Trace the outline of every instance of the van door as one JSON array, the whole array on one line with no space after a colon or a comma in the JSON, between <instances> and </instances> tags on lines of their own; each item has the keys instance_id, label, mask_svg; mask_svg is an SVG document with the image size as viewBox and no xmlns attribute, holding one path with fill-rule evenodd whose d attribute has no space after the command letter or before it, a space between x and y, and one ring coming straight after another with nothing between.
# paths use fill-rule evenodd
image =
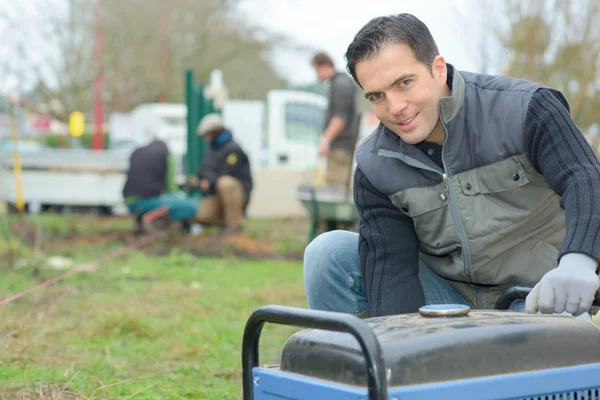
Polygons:
<instances>
[{"instance_id":1,"label":"van door","mask_svg":"<svg viewBox=\"0 0 600 400\"><path fill-rule=\"evenodd\" d=\"M267 128L268 132L268 149L269 167L287 170L305 170L314 169L317 161L317 149L323 130L323 122L327 101L325 97L314 93L290 90L274 90L269 92L267 96L268 118Z\"/></svg>"},{"instance_id":2,"label":"van door","mask_svg":"<svg viewBox=\"0 0 600 400\"><path fill-rule=\"evenodd\" d=\"M254 100L228 100L223 104L222 114L225 127L232 130L235 140L248 155L251 168L255 169L263 167L260 158L264 139L263 137L265 117L265 106L264 101Z\"/></svg>"}]
</instances>

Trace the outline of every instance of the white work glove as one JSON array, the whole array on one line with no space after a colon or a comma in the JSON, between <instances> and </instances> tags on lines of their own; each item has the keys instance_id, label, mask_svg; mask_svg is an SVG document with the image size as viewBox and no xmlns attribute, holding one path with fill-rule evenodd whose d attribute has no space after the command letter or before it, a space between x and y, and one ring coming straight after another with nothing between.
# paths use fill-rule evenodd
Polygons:
<instances>
[{"instance_id":1,"label":"white work glove","mask_svg":"<svg viewBox=\"0 0 600 400\"><path fill-rule=\"evenodd\" d=\"M526 298L526 313L535 313L539 310L542 314L559 313L567 312L577 316L589 310L592 304L596 292L600 286L600 280L596 272L597 264L593 258L581 253L569 253L561 257L558 267L546 273Z\"/></svg>"}]
</instances>

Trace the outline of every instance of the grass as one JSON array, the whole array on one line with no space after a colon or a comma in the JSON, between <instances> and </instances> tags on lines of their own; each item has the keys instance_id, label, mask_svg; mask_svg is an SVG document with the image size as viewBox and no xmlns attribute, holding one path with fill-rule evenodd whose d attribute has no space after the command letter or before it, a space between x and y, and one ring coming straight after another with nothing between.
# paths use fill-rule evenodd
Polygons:
<instances>
[{"instance_id":1,"label":"grass","mask_svg":"<svg viewBox=\"0 0 600 400\"><path fill-rule=\"evenodd\" d=\"M203 257L197 248L214 247L220 239L206 241L204 237L180 240L175 232L170 238L104 263L94 271L81 273L49 287L39 290L0 307L0 399L203 399L239 399L241 392L241 339L246 320L257 307L270 304L306 307L302 277L301 253L305 245L306 221L248 221L248 240L226 243L220 257ZM0 221L0 251L1 261L9 254L18 261L12 268L4 263L0 283L0 300L62 273L44 263L50 254L70 257L76 264L88 262L136 239L126 232L131 228L131 220L41 215L36 217L11 218ZM266 325L261 340L261 364L277 363L282 346L295 328ZM260 255L271 259L249 259L231 255L240 253L255 256L254 250L269 248L272 254ZM277 260L281 253L293 261ZM234 251L230 253L231 247L246 246Z\"/></svg>"},{"instance_id":2,"label":"grass","mask_svg":"<svg viewBox=\"0 0 600 400\"><path fill-rule=\"evenodd\" d=\"M270 303L306 307L302 277L302 261L250 260L228 256L217 258L195 256L184 248L173 246L169 242L150 246L106 262L93 272L84 272L0 307L0 395L6 399L44 398L79 399L98 398L125 399L131 396L136 399L238 399L241 393L241 339L246 320L256 308ZM18 256L32 259L31 238L18 234L33 226L40 226L46 238L36 256L42 260L49 254L70 257L76 264L87 262L123 245L123 240L98 239L130 229L130 220L98 220L49 215L6 221L0 228L5 233L12 226L11 247L21 249ZM305 244L300 236L306 232L295 228L289 229L289 223L259 221L250 225L248 235L259 241L275 235L274 252L300 252ZM19 269L5 267L0 282L0 298L5 298L61 273L38 261L35 269L26 267ZM261 342L261 363L276 363L283 344L295 328L266 325ZM163 250L159 256L151 250L157 245ZM272 234L278 229L289 234Z\"/></svg>"}]
</instances>

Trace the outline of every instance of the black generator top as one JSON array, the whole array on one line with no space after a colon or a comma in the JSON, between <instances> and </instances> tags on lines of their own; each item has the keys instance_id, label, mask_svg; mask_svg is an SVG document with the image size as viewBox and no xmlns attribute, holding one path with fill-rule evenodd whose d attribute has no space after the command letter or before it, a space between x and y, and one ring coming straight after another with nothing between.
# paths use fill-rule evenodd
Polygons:
<instances>
[{"instance_id":1,"label":"black generator top","mask_svg":"<svg viewBox=\"0 0 600 400\"><path fill-rule=\"evenodd\" d=\"M504 311L483 311L471 311L467 316L439 317L435 318L412 314L365 319L375 333L380 344L385 362L388 385L399 386L473 378L587 364L600 362L600 329L591 322L560 315L536 315ZM349 334L307 328L289 337L282 351L281 370L345 384L367 386L367 379L364 356L355 338Z\"/></svg>"}]
</instances>

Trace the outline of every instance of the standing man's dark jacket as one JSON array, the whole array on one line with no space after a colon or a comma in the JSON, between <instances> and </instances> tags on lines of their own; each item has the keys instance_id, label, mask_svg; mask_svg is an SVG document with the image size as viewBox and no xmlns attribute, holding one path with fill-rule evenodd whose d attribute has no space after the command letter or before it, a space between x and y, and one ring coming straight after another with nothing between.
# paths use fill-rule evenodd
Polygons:
<instances>
[{"instance_id":1,"label":"standing man's dark jacket","mask_svg":"<svg viewBox=\"0 0 600 400\"><path fill-rule=\"evenodd\" d=\"M249 198L253 184L248 156L233 138L230 131L225 131L211 144L204 156L204 159L197 175L199 180L206 179L210 182L210 190L205 195L215 194L215 187L217 179L222 176L230 176L239 180L244 188Z\"/></svg>"},{"instance_id":2,"label":"standing man's dark jacket","mask_svg":"<svg viewBox=\"0 0 600 400\"><path fill-rule=\"evenodd\" d=\"M148 145L135 149L130 156L130 163L125 184L122 193L124 198L135 198L140 199L156 197L161 195L166 191L167 183L167 174L169 151L167 146L162 140L155 140Z\"/></svg>"}]
</instances>

